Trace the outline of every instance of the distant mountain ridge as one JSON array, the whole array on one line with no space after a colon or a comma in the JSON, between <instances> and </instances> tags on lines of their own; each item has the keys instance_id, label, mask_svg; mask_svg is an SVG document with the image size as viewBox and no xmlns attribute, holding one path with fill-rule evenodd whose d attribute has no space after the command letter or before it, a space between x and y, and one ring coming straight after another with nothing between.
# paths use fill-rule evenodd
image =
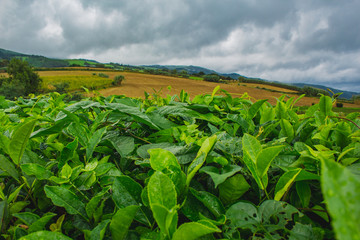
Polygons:
<instances>
[{"instance_id":1,"label":"distant mountain ridge","mask_svg":"<svg viewBox=\"0 0 360 240\"><path fill-rule=\"evenodd\" d=\"M185 71L189 74L196 74L202 72L207 75L208 74L217 74L225 77L229 77L236 80L240 77L246 77L237 73L220 73L213 70L202 67L190 65L139 65L141 66L124 65L116 63L104 64L106 63L101 63L95 60L85 59L59 59L49 58L42 56L36 55L32 55L20 53L0 48L0 60L4 59L9 60L14 57L20 58L24 60L28 61L31 66L41 68L43 67L48 68L64 67L79 66L85 66L90 67L102 65L106 67L110 67L115 68L120 66L124 66L132 68L141 69L160 69L175 70L178 72ZM349 91L345 91L321 85L310 84L304 83L295 83L286 85L294 85L300 87L308 86L325 90L329 89L335 93L339 93L342 92L341 98L351 99L353 95L360 95L360 93L356 92ZM255 79L267 82L273 82L268 80L255 78Z\"/></svg>"}]
</instances>

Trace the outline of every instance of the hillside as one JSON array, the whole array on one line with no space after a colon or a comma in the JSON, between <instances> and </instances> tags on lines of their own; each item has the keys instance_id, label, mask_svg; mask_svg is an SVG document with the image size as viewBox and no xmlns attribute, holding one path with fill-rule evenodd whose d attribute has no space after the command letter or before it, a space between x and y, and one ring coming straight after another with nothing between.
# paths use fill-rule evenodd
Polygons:
<instances>
[{"instance_id":1,"label":"hillside","mask_svg":"<svg viewBox=\"0 0 360 240\"><path fill-rule=\"evenodd\" d=\"M197 66L175 65L142 65L140 66L126 65L115 63L101 63L94 60L86 59L59 59L49 58L42 56L25 54L3 49L0 48L0 60L9 60L14 57L20 58L27 61L32 66L36 68L47 68L70 67L95 67L129 71L153 73L162 75L168 71L172 71L176 70L177 74L183 72L189 75L197 74L201 73L206 75L211 74L216 74L226 78L236 80L240 78L258 82L270 85L273 83L280 84L282 88L286 88L293 90L293 86L300 87L309 86L315 88L326 90L329 89L335 93L342 92L341 98L350 99L355 95L360 95L360 93L336 89L321 85L315 85L302 83L288 84L284 84L276 81L274 82L268 81L264 79L254 78L249 78L236 73L220 73L213 70Z\"/></svg>"},{"instance_id":2,"label":"hillside","mask_svg":"<svg viewBox=\"0 0 360 240\"><path fill-rule=\"evenodd\" d=\"M291 85L294 85L302 88L306 86L310 86L311 87L325 90L329 89L334 93L343 93L340 96L340 98L350 99L354 96L360 94L357 92L349 91L345 91L329 87L328 87L321 85L312 84L304 83L294 83Z\"/></svg>"}]
</instances>

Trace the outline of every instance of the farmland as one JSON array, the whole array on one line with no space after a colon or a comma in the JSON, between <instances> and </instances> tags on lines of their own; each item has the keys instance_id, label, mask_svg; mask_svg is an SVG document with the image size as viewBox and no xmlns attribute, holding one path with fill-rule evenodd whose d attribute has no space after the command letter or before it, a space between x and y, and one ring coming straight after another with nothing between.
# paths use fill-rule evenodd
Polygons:
<instances>
[{"instance_id":1,"label":"farmland","mask_svg":"<svg viewBox=\"0 0 360 240\"><path fill-rule=\"evenodd\" d=\"M214 88L219 85L223 89L230 93L232 96L237 97L241 96L245 93L247 93L255 99L267 99L272 104L276 104L276 99L285 93L290 97L298 97L295 91L274 87L268 85L254 84L240 84L232 82L228 84L222 83L215 83L198 80L183 78L129 72L109 71L110 70L104 71L94 69L90 71L84 71L80 70L62 71L39 71L40 76L45 79L47 83L52 81L50 79L55 77L57 82L68 81L65 79L74 76L81 76L82 82L76 85L80 90L82 83L86 86L91 86L91 83L84 83L85 77L89 77L89 82L91 82L93 78L95 84L98 88L99 93L105 96L116 95L125 95L129 97L144 97L144 92L152 93L161 91L163 98L167 94L179 94L181 90L187 91L190 96L193 97L199 94L211 93ZM111 82L110 79L114 79L115 75L123 75L125 80L120 87L114 87L103 89L101 87L108 87ZM312 97L305 97L297 103L297 106L310 106L315 103L318 103L319 99ZM109 75L109 79L103 78L101 79L94 77L93 73L98 73L103 72ZM360 108L360 105L344 103L344 107ZM171 91L168 90L168 86L171 86ZM272 89L277 91L268 91ZM100 85L102 81L104 85ZM44 83L44 87L48 86Z\"/></svg>"}]
</instances>

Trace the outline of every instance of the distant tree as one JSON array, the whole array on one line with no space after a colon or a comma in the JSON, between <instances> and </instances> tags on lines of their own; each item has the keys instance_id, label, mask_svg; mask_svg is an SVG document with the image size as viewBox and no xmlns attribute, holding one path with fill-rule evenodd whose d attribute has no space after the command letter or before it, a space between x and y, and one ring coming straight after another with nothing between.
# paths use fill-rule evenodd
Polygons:
<instances>
[{"instance_id":1,"label":"distant tree","mask_svg":"<svg viewBox=\"0 0 360 240\"><path fill-rule=\"evenodd\" d=\"M9 62L10 61L6 59L2 59L0 62L0 68L3 67L4 67L8 66Z\"/></svg>"},{"instance_id":2,"label":"distant tree","mask_svg":"<svg viewBox=\"0 0 360 240\"><path fill-rule=\"evenodd\" d=\"M206 75L203 77L205 81L214 82L218 82L220 81L220 77L218 75L212 74L210 75Z\"/></svg>"},{"instance_id":3,"label":"distant tree","mask_svg":"<svg viewBox=\"0 0 360 240\"><path fill-rule=\"evenodd\" d=\"M114 82L113 80L112 85L116 86L120 86L124 80L126 78L122 75L117 75L116 77L115 75Z\"/></svg>"},{"instance_id":4,"label":"distant tree","mask_svg":"<svg viewBox=\"0 0 360 240\"><path fill-rule=\"evenodd\" d=\"M7 72L9 76L9 77L8 81L13 84L19 84L24 87L24 95L27 95L31 93L37 93L39 90L41 86L42 80L37 73L33 71L33 70L26 61L22 61L21 59L14 58L10 60L10 61L7 68Z\"/></svg>"}]
</instances>

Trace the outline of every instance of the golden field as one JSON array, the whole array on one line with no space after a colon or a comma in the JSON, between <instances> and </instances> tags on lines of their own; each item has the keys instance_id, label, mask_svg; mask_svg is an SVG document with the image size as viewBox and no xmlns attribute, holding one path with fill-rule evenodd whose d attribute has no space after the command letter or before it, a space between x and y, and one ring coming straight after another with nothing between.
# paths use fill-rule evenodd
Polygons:
<instances>
[{"instance_id":1,"label":"golden field","mask_svg":"<svg viewBox=\"0 0 360 240\"><path fill-rule=\"evenodd\" d=\"M241 96L242 94L247 93L256 100L263 99L267 99L271 104L275 104L277 98L286 93L286 97L300 97L295 91L267 85L243 83L239 84L235 83L224 84L181 78L158 75L154 75L139 73L100 70L96 69L88 71L77 69L78 70L54 71L38 71L40 77L44 80L43 87L49 89L53 83L70 82L71 90L79 89L83 86L88 87L93 86L97 88L99 93L105 96L114 95L125 95L129 97L144 97L144 92L153 93L161 91L162 96L178 94L183 89L193 97L199 94L212 93L213 89L218 85L235 97ZM314 103L317 103L319 99L312 97L304 97L296 104L299 106L309 106ZM111 83L116 75L123 75L125 79L120 87L112 87ZM355 108L360 107L360 104L356 104L344 103L344 107L350 107ZM104 73L110 78L103 78L93 74ZM285 93L276 92L272 92L265 89L271 89L283 92ZM171 86L171 91L168 90L168 86ZM102 88L107 87L106 90ZM218 93L221 94L220 90Z\"/></svg>"}]
</instances>

